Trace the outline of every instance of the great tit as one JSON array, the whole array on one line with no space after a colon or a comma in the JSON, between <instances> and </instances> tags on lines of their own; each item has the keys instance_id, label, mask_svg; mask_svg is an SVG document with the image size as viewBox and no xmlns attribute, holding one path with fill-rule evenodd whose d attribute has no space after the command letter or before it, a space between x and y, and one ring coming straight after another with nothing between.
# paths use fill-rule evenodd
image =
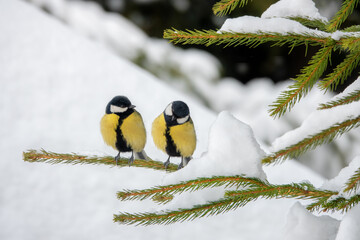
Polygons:
<instances>
[{"instance_id":1,"label":"great tit","mask_svg":"<svg viewBox=\"0 0 360 240\"><path fill-rule=\"evenodd\" d=\"M152 135L155 145L169 156L167 160L164 164L166 170L170 162L170 157L181 157L181 162L178 167L178 170L186 166L188 162L192 159L192 155L196 147L196 135L194 127L193 122L190 116L190 112L187 104L181 101L175 101L170 103L160 115L153 121L152 128Z\"/></svg>"},{"instance_id":2,"label":"great tit","mask_svg":"<svg viewBox=\"0 0 360 240\"><path fill-rule=\"evenodd\" d=\"M116 96L106 105L105 114L102 118L100 124L101 133L105 143L110 146L119 151L115 159L117 165L121 152L133 152L129 160L129 165L130 167L134 160L134 153L136 154L141 158L146 159L146 155L143 150L146 142L146 132L142 117L134 108L135 107L126 96Z\"/></svg>"}]
</instances>

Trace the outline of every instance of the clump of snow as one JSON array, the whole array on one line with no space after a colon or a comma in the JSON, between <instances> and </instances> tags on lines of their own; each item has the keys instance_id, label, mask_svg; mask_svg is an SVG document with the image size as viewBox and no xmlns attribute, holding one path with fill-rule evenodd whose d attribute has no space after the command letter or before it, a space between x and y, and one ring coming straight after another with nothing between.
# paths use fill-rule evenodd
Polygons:
<instances>
[{"instance_id":1,"label":"clump of snow","mask_svg":"<svg viewBox=\"0 0 360 240\"><path fill-rule=\"evenodd\" d=\"M285 226L283 239L300 240L305 240L303 239L312 240L334 240L336 236L339 227L340 221L337 220L328 216L315 216L305 209L301 204L297 202L293 206L290 210L288 214L287 221Z\"/></svg>"},{"instance_id":2,"label":"clump of snow","mask_svg":"<svg viewBox=\"0 0 360 240\"><path fill-rule=\"evenodd\" d=\"M360 233L360 227L359 229L360 223L360 205L356 205L346 213L341 222L338 231L337 236L335 240L355 240L359 239Z\"/></svg>"},{"instance_id":3,"label":"clump of snow","mask_svg":"<svg viewBox=\"0 0 360 240\"><path fill-rule=\"evenodd\" d=\"M300 127L292 131L288 132L275 140L272 146L272 151L276 152L276 151L280 150L297 143L306 138L312 135L314 135L336 124L356 117L360 115L360 102L354 102L349 104L340 106L333 108L323 110L319 110L315 111L304 121Z\"/></svg>"},{"instance_id":4,"label":"clump of snow","mask_svg":"<svg viewBox=\"0 0 360 240\"><path fill-rule=\"evenodd\" d=\"M211 127L209 135L209 139L208 150L200 158L191 160L187 167L169 175L167 178L167 184L180 181L188 180L200 177L224 176L239 175L244 175L248 177L254 177L262 179L267 178L262 168L261 161L264 155L264 153L254 136L251 128L246 124L240 121L228 112L224 111L219 114L216 120Z\"/></svg>"},{"instance_id":5,"label":"clump of snow","mask_svg":"<svg viewBox=\"0 0 360 240\"><path fill-rule=\"evenodd\" d=\"M268 32L281 34L285 35L290 33L307 34L315 35L323 37L331 36L329 34L321 31L311 29L306 27L298 22L289 19L281 18L270 18L270 19L251 16L242 16L237 18L227 19L224 23L218 32L224 33L222 32L234 32L251 33Z\"/></svg>"},{"instance_id":6,"label":"clump of snow","mask_svg":"<svg viewBox=\"0 0 360 240\"><path fill-rule=\"evenodd\" d=\"M359 38L360 36L359 32L346 32L340 31L336 31L331 34L331 38L337 41L338 41L343 38L348 38L352 37Z\"/></svg>"},{"instance_id":7,"label":"clump of snow","mask_svg":"<svg viewBox=\"0 0 360 240\"><path fill-rule=\"evenodd\" d=\"M316 8L315 3L311 0L281 0L271 5L262 15L261 18L279 18L298 17L307 18L311 20L320 20L326 23L328 20L320 14L318 9Z\"/></svg>"},{"instance_id":8,"label":"clump of snow","mask_svg":"<svg viewBox=\"0 0 360 240\"><path fill-rule=\"evenodd\" d=\"M341 170L337 176L330 180L325 181L322 187L323 189L327 189L333 191L342 191L346 186L345 187L346 182L350 179L353 174L354 176L355 171L359 169L360 167L360 156L358 156L352 160L349 165ZM360 189L357 189L356 194L360 193Z\"/></svg>"}]
</instances>

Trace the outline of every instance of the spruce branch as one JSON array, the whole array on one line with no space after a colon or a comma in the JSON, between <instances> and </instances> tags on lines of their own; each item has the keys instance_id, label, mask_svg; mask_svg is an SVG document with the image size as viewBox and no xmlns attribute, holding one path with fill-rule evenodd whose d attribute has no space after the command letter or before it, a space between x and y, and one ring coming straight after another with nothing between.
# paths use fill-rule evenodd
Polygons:
<instances>
[{"instance_id":1,"label":"spruce branch","mask_svg":"<svg viewBox=\"0 0 360 240\"><path fill-rule=\"evenodd\" d=\"M46 151L42 149L39 151L33 150L29 150L23 153L23 160L29 162L42 162L52 164L69 164L73 165L80 164L86 164L97 165L102 164L112 166L124 167L128 167L128 159L124 158L120 158L117 166L113 156L102 156L104 157L94 156L90 157L88 156L73 154L62 154L51 152ZM134 167L140 167L158 170L165 171L165 169L162 162L155 161L151 160L146 160L136 159L131 166ZM167 169L167 171L176 171L178 167L174 164L170 164Z\"/></svg>"},{"instance_id":2,"label":"spruce branch","mask_svg":"<svg viewBox=\"0 0 360 240\"><path fill-rule=\"evenodd\" d=\"M234 187L239 188L240 186L245 187L249 187L259 186L263 185L262 181L255 178L248 178L241 176L218 176L220 177L204 178L200 178L193 180L188 181L177 184L164 186L160 186L148 189L142 190L126 190L118 192L117 195L118 199L123 200L142 200L150 198L161 199L162 196L169 196L182 193L188 191L192 192L208 188L218 187L222 186L226 188Z\"/></svg>"},{"instance_id":3,"label":"spruce branch","mask_svg":"<svg viewBox=\"0 0 360 240\"><path fill-rule=\"evenodd\" d=\"M213 10L214 14L218 16L222 16L226 15L234 10L237 6L241 7L245 6L248 2L250 0L220 0L220 1L215 4L214 3Z\"/></svg>"},{"instance_id":4,"label":"spruce branch","mask_svg":"<svg viewBox=\"0 0 360 240\"><path fill-rule=\"evenodd\" d=\"M343 84L345 80L349 77L355 68L359 65L360 61L360 51L353 51L355 52L350 52L346 57L343 62L338 65L337 66L332 73L331 73L323 80L319 82L319 85L320 89L325 90L332 89L330 90L335 90L339 84Z\"/></svg>"},{"instance_id":5,"label":"spruce branch","mask_svg":"<svg viewBox=\"0 0 360 240\"><path fill-rule=\"evenodd\" d=\"M342 30L344 32L360 32L360 25L355 25L348 27Z\"/></svg>"},{"instance_id":6,"label":"spruce branch","mask_svg":"<svg viewBox=\"0 0 360 240\"><path fill-rule=\"evenodd\" d=\"M188 30L184 31L173 29L168 29L164 31L164 38L169 40L175 44L181 44L185 45L188 44L203 45L207 46L214 45L234 46L244 45L250 47L256 47L261 44L268 43L273 43L273 46L281 46L288 45L292 48L300 45L323 46L330 44L334 44L332 39L318 35L312 35L305 33L301 34L297 33L288 33L286 34L270 32L243 33L229 32L221 32L213 30Z\"/></svg>"},{"instance_id":7,"label":"spruce branch","mask_svg":"<svg viewBox=\"0 0 360 240\"><path fill-rule=\"evenodd\" d=\"M353 11L354 9L357 5L359 1L360 0L345 0L342 5L340 9L336 14L331 20L327 27L327 29L329 32L333 32L337 30L339 27L347 18Z\"/></svg>"},{"instance_id":8,"label":"spruce branch","mask_svg":"<svg viewBox=\"0 0 360 240\"><path fill-rule=\"evenodd\" d=\"M358 33L357 35L349 36L348 36L341 38L339 42L338 41L338 45L340 45L342 49L352 52L353 51L360 51L360 38Z\"/></svg>"},{"instance_id":9,"label":"spruce branch","mask_svg":"<svg viewBox=\"0 0 360 240\"><path fill-rule=\"evenodd\" d=\"M279 117L283 115L295 105L303 96L307 94L326 69L333 49L335 45L331 45L323 48L318 51L311 59L308 66L307 66L301 70L301 74L296 77L294 84L288 87L288 90L282 92L275 102L271 106L270 104L271 109L269 111L271 116L275 117Z\"/></svg>"},{"instance_id":10,"label":"spruce branch","mask_svg":"<svg viewBox=\"0 0 360 240\"><path fill-rule=\"evenodd\" d=\"M330 197L339 193L336 192L316 189L312 184L308 183L296 183L280 185L274 185L269 183L264 185L261 187L257 187L245 190L237 191L228 191L225 196L234 197L245 197L245 198L249 195L255 198L261 197L266 199L275 198L280 198L285 197L285 198L308 199L316 199L326 197Z\"/></svg>"},{"instance_id":11,"label":"spruce branch","mask_svg":"<svg viewBox=\"0 0 360 240\"><path fill-rule=\"evenodd\" d=\"M319 19L311 19L300 17L288 17L288 19L295 21L296 21L309 28L315 29L326 32L326 28L327 22L323 21Z\"/></svg>"},{"instance_id":12,"label":"spruce branch","mask_svg":"<svg viewBox=\"0 0 360 240\"><path fill-rule=\"evenodd\" d=\"M133 224L138 225L171 224L177 222L191 221L197 218L199 218L221 214L245 205L239 198L224 198L217 201L213 201L206 204L201 205L197 205L192 208L188 209L180 209L173 211L166 211L159 213L142 213L134 214L126 213L114 214L113 222L118 222L122 224L132 225Z\"/></svg>"},{"instance_id":13,"label":"spruce branch","mask_svg":"<svg viewBox=\"0 0 360 240\"><path fill-rule=\"evenodd\" d=\"M308 151L313 149L320 145L328 143L332 141L336 138L349 131L352 129L360 126L360 116L356 116L355 118L351 118L342 122L335 124L329 128L322 131L314 135L308 137L295 144L271 154L261 160L263 164L270 164L276 162L282 161L289 158L295 158L303 154Z\"/></svg>"},{"instance_id":14,"label":"spruce branch","mask_svg":"<svg viewBox=\"0 0 360 240\"><path fill-rule=\"evenodd\" d=\"M343 97L336 100L334 100L324 104L320 104L319 108L317 109L321 110L333 108L342 105L349 104L353 102L358 101L360 100L360 89L349 93L348 95L344 96Z\"/></svg>"},{"instance_id":15,"label":"spruce branch","mask_svg":"<svg viewBox=\"0 0 360 240\"><path fill-rule=\"evenodd\" d=\"M356 191L358 188L360 184L360 168L358 168L350 179L346 182L346 186L344 190L344 192L349 192Z\"/></svg>"},{"instance_id":16,"label":"spruce branch","mask_svg":"<svg viewBox=\"0 0 360 240\"><path fill-rule=\"evenodd\" d=\"M326 197L319 199L319 201L313 203L307 206L308 211L329 212L329 211L333 212L335 211L346 212L354 206L360 202L360 195L355 195L348 198L343 197L334 195L333 197L327 198Z\"/></svg>"},{"instance_id":17,"label":"spruce branch","mask_svg":"<svg viewBox=\"0 0 360 240\"><path fill-rule=\"evenodd\" d=\"M114 214L114 221L123 224L147 225L160 224L171 224L176 222L191 221L195 219L224 213L245 206L246 204L259 198L268 199L291 198L306 200L314 200L314 202L307 207L311 210L337 210L346 211L359 202L358 195L354 196L349 199L343 199L339 194L339 192L320 189L315 188L311 183L296 183L280 185L276 185L257 179L249 178L250 182L254 181L257 183L248 185L245 190L227 191L224 198L201 205L197 205L192 208L162 211L157 213L152 213L148 212L144 213L137 213L133 214L129 213ZM335 202L333 200L335 199L339 199ZM221 178L226 179L226 177Z\"/></svg>"}]
</instances>

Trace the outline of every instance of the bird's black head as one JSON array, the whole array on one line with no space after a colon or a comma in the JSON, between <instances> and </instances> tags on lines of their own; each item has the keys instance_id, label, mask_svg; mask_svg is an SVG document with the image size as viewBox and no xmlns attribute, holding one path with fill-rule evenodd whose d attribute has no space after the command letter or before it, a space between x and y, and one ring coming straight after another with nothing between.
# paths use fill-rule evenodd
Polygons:
<instances>
[{"instance_id":1,"label":"bird's black head","mask_svg":"<svg viewBox=\"0 0 360 240\"><path fill-rule=\"evenodd\" d=\"M109 114L113 113L119 115L127 113L128 114L132 113L134 110L135 106L131 104L130 100L127 97L123 96L116 96L107 104L106 109L106 113Z\"/></svg>"},{"instance_id":2,"label":"bird's black head","mask_svg":"<svg viewBox=\"0 0 360 240\"><path fill-rule=\"evenodd\" d=\"M174 101L167 106L164 112L165 119L168 125L170 126L175 125L179 125L189 121L190 117L190 112L188 107L187 104L181 101Z\"/></svg>"}]
</instances>

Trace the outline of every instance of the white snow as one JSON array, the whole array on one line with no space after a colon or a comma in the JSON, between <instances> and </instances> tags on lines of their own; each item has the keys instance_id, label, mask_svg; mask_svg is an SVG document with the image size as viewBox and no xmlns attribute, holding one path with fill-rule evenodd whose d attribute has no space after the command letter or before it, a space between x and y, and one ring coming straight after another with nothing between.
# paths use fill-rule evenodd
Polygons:
<instances>
[{"instance_id":1,"label":"white snow","mask_svg":"<svg viewBox=\"0 0 360 240\"><path fill-rule=\"evenodd\" d=\"M285 226L283 239L300 240L305 240L303 239L312 240L334 240L336 236L339 227L340 221L337 220L328 216L314 216L304 208L301 204L297 202L291 208L288 214L287 221Z\"/></svg>"},{"instance_id":2,"label":"white snow","mask_svg":"<svg viewBox=\"0 0 360 240\"><path fill-rule=\"evenodd\" d=\"M355 81L344 89L344 91L338 94L331 99L329 100L331 101L335 101L346 96L352 92L358 90L360 90L360 77L358 77Z\"/></svg>"},{"instance_id":3,"label":"white snow","mask_svg":"<svg viewBox=\"0 0 360 240\"><path fill-rule=\"evenodd\" d=\"M340 106L334 108L322 110L317 110L310 114L308 118L304 121L300 127L294 130L288 132L274 141L271 150L275 152L297 143L303 139L312 135L319 133L324 130L337 123L340 123L349 119L353 119L360 115L360 102L354 102L349 104Z\"/></svg>"},{"instance_id":4,"label":"white snow","mask_svg":"<svg viewBox=\"0 0 360 240\"><path fill-rule=\"evenodd\" d=\"M78 32L102 44L121 56L132 61L151 72L161 79L166 81L176 87L190 93L194 96L203 100L195 83L198 82L205 84L219 80L221 68L219 61L209 53L195 49L182 49L177 47L162 39L149 38L141 29L121 15L107 12L102 9L97 3L86 1L52 0L28 0L44 8L73 28ZM173 4L180 5L176 3L181 1L174 1ZM183 5L187 1L181 0Z\"/></svg>"},{"instance_id":5,"label":"white snow","mask_svg":"<svg viewBox=\"0 0 360 240\"><path fill-rule=\"evenodd\" d=\"M228 32L256 33L263 32L272 33L276 33L284 35L295 33L300 34L307 34L316 35L320 37L327 37L331 35L321 31L308 28L296 21L284 18L262 18L251 16L242 16L237 18L227 19L220 29L219 32L223 33Z\"/></svg>"},{"instance_id":6,"label":"white snow","mask_svg":"<svg viewBox=\"0 0 360 240\"><path fill-rule=\"evenodd\" d=\"M243 175L247 177L254 177L262 179L267 178L262 168L261 160L265 154L256 140L250 127L237 119L228 112L221 112L211 127L209 134L209 143L207 152L203 153L200 158L196 158L190 161L187 167L168 175L164 180L164 184L172 184L201 177Z\"/></svg>"},{"instance_id":7,"label":"white snow","mask_svg":"<svg viewBox=\"0 0 360 240\"><path fill-rule=\"evenodd\" d=\"M360 227L359 229L360 221L360 208L359 204L348 211L341 222L340 225L337 235L336 240L355 240L359 239L360 233Z\"/></svg>"},{"instance_id":8,"label":"white snow","mask_svg":"<svg viewBox=\"0 0 360 240\"><path fill-rule=\"evenodd\" d=\"M299 17L305 18L313 20L320 20L324 22L329 21L325 17L321 16L318 9L316 8L315 3L311 0L280 0L270 6L261 16L261 18L272 18L276 17L276 18Z\"/></svg>"},{"instance_id":9,"label":"white snow","mask_svg":"<svg viewBox=\"0 0 360 240\"><path fill-rule=\"evenodd\" d=\"M290 199L258 200L227 214L166 226L137 227L120 225L112 223L112 214L119 212L133 212L156 211L163 208L149 201L137 202L121 202L116 199L116 192L125 189L144 189L167 182L198 176L210 176L214 174L244 174L248 176L268 177L269 182L280 183L307 180L321 186L322 178L297 162L289 161L285 165L264 167L264 173L259 163L262 151L250 127L237 115L238 120L225 111L218 116L200 105L198 101L184 93L169 87L152 75L113 53L107 47L85 38L43 12L22 1L0 1L0 117L0 152L1 156L0 195L0 239L145 239L192 239L196 238L217 239L279 239L287 220L291 222L299 216L304 220L309 220L313 226L331 232L337 232L334 222L323 218L313 221L311 214L300 213L286 218L287 213L296 200ZM22 152L28 149L44 149L56 152L75 152L114 156L116 152L104 144L100 135L99 123L109 99L118 94L127 95L142 115L148 132L153 119L173 100L181 99L189 105L198 137L198 146L192 162L185 168L173 174L144 169L81 165L53 165L22 162ZM175 198L169 208L186 207L220 198L223 192L218 189L211 189L194 195L189 193ZM347 236L358 234L357 228L349 228L353 222L358 223L358 210L355 208L345 216L340 228L337 240L343 240ZM156 149L150 137L145 149L151 158L164 161L167 156ZM263 91L274 89L279 90L277 86L268 86L263 80L264 88L239 86L244 92L256 89ZM62 12L60 0L53 0L56 11ZM291 236L292 228L285 228L287 236ZM266 95L264 101L273 95ZM302 225L293 229L299 231ZM224 99L223 103L231 103ZM195 175L189 176L193 170Z\"/></svg>"},{"instance_id":10,"label":"white snow","mask_svg":"<svg viewBox=\"0 0 360 240\"><path fill-rule=\"evenodd\" d=\"M350 179L350 177L354 175L355 171L359 169L360 167L360 156L358 156L350 162L349 166L346 167L341 170L337 176L332 179L325 181L322 187L324 189L332 190L333 191L337 191L341 192L346 186L346 182ZM359 194L360 193L360 189L357 189L357 191L355 191L355 194ZM345 196L348 194L341 193ZM352 191L351 195L353 195L354 194Z\"/></svg>"}]
</instances>

